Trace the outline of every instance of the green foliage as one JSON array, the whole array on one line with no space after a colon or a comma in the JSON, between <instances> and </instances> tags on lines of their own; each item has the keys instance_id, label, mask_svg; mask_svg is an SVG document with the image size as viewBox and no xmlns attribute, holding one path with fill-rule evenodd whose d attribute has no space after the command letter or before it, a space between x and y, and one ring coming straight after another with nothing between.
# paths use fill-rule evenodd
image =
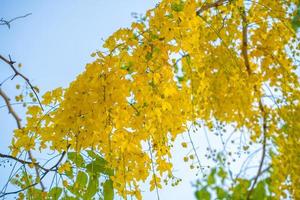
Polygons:
<instances>
[{"instance_id":1,"label":"green foliage","mask_svg":"<svg viewBox=\"0 0 300 200\"><path fill-rule=\"evenodd\" d=\"M85 162L82 156L76 152L68 152L68 159L74 163L77 167L83 167Z\"/></svg>"},{"instance_id":2,"label":"green foliage","mask_svg":"<svg viewBox=\"0 0 300 200\"><path fill-rule=\"evenodd\" d=\"M219 199L225 199L226 197L227 196L228 196L227 192L222 188L217 186L215 188L218 200Z\"/></svg>"},{"instance_id":3,"label":"green foliage","mask_svg":"<svg viewBox=\"0 0 300 200\"><path fill-rule=\"evenodd\" d=\"M62 181L50 189L49 192L43 192L39 189L33 187L20 194L19 196L23 196L27 199L45 199L54 200L63 199L67 200L90 199L100 199L111 200L114 198L114 194L113 181L108 177L114 175L113 170L109 169L107 165L107 161L97 153L91 150L86 151L88 156L83 156L84 154L79 154L75 152L67 152L67 159L66 163L69 163L72 167L61 174ZM11 183L20 187L24 188L29 185L33 184L37 180L34 180L32 176L27 174L27 171L23 170L16 177L12 179Z\"/></svg>"},{"instance_id":4,"label":"green foliage","mask_svg":"<svg viewBox=\"0 0 300 200\"><path fill-rule=\"evenodd\" d=\"M234 185L231 189L232 193L231 198L232 196L232 199L236 200L241 199L245 199L247 195L248 191L249 186L250 188L250 183L252 183L248 180L239 178L238 180L237 178L237 184Z\"/></svg>"},{"instance_id":5,"label":"green foliage","mask_svg":"<svg viewBox=\"0 0 300 200\"><path fill-rule=\"evenodd\" d=\"M77 176L76 183L77 183L79 188L83 188L85 187L87 183L88 177L86 173L82 171L79 171Z\"/></svg>"},{"instance_id":6,"label":"green foliage","mask_svg":"<svg viewBox=\"0 0 300 200\"><path fill-rule=\"evenodd\" d=\"M183 11L184 7L184 2L183 1L179 1L179 3L172 3L171 7L173 11L178 12Z\"/></svg>"},{"instance_id":7,"label":"green foliage","mask_svg":"<svg viewBox=\"0 0 300 200\"><path fill-rule=\"evenodd\" d=\"M83 199L90 199L97 193L99 185L99 181L96 179L98 179L97 176L90 176L90 178L86 192L83 197L85 198Z\"/></svg>"},{"instance_id":8,"label":"green foliage","mask_svg":"<svg viewBox=\"0 0 300 200\"><path fill-rule=\"evenodd\" d=\"M108 179L110 180L106 180L103 185L104 195L104 200L113 200L114 196L113 188L113 184L112 180Z\"/></svg>"},{"instance_id":9,"label":"green foliage","mask_svg":"<svg viewBox=\"0 0 300 200\"><path fill-rule=\"evenodd\" d=\"M293 18L291 24L292 22L292 27L295 28L293 29L297 31L297 30L300 26L300 4L299 2L298 6L295 16Z\"/></svg>"},{"instance_id":10,"label":"green foliage","mask_svg":"<svg viewBox=\"0 0 300 200\"><path fill-rule=\"evenodd\" d=\"M198 200L210 200L211 198L210 193L205 189L207 188L202 188L202 189L195 192L195 195Z\"/></svg>"},{"instance_id":11,"label":"green foliage","mask_svg":"<svg viewBox=\"0 0 300 200\"><path fill-rule=\"evenodd\" d=\"M207 178L197 182L195 186L197 187L195 194L196 199L201 200L211 199L226 200L241 200L246 199L249 191L252 180L242 178L238 178L233 181L229 176L228 178L227 173L223 167L220 167L212 169L207 177ZM255 187L250 197L251 200L266 200L271 199L270 182L269 178L267 178L258 182Z\"/></svg>"},{"instance_id":12,"label":"green foliage","mask_svg":"<svg viewBox=\"0 0 300 200\"><path fill-rule=\"evenodd\" d=\"M214 167L211 171L211 172L208 177L207 180L207 184L210 185L215 184L216 180L215 179L216 170Z\"/></svg>"},{"instance_id":13,"label":"green foliage","mask_svg":"<svg viewBox=\"0 0 300 200\"><path fill-rule=\"evenodd\" d=\"M113 171L106 166L107 164L107 163L102 157L98 156L97 156L95 160L86 165L86 168L88 172L92 174L94 173L98 174L102 173L106 175L112 176L113 175Z\"/></svg>"},{"instance_id":14,"label":"green foliage","mask_svg":"<svg viewBox=\"0 0 300 200\"><path fill-rule=\"evenodd\" d=\"M253 193L253 194L252 198L255 199L260 199L262 200L267 199L267 196L265 188L266 184L265 186L265 181L262 181L258 183Z\"/></svg>"},{"instance_id":15,"label":"green foliage","mask_svg":"<svg viewBox=\"0 0 300 200\"><path fill-rule=\"evenodd\" d=\"M62 188L58 187L53 187L49 192L47 196L47 198L54 200L60 199L58 198L61 196L62 192Z\"/></svg>"}]
</instances>

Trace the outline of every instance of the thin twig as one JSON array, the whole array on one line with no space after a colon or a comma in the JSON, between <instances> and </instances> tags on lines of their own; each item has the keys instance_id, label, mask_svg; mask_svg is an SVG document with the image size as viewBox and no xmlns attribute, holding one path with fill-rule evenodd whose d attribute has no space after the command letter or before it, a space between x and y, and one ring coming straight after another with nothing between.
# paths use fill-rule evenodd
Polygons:
<instances>
[{"instance_id":1,"label":"thin twig","mask_svg":"<svg viewBox=\"0 0 300 200\"><path fill-rule=\"evenodd\" d=\"M2 89L0 87L0 97L1 95L4 100L9 112L13 117L15 120L17 124L18 129L19 129L23 128L21 126L21 119L17 114L12 107L10 103L10 99Z\"/></svg>"},{"instance_id":2,"label":"thin twig","mask_svg":"<svg viewBox=\"0 0 300 200\"><path fill-rule=\"evenodd\" d=\"M2 17L0 20L0 25L5 25L9 28L7 29L10 29L11 25L12 22L18 19L24 18L32 14L33 13L29 13L22 16L19 16L9 20L4 20Z\"/></svg>"},{"instance_id":3,"label":"thin twig","mask_svg":"<svg viewBox=\"0 0 300 200\"><path fill-rule=\"evenodd\" d=\"M269 166L263 170L261 171L259 176L260 176L265 173L269 171L271 169L271 165ZM251 179L249 180L253 180L258 176L256 176Z\"/></svg>"},{"instance_id":4,"label":"thin twig","mask_svg":"<svg viewBox=\"0 0 300 200\"><path fill-rule=\"evenodd\" d=\"M262 169L263 167L264 161L266 154L266 138L267 140L266 133L266 128L267 130L266 122L266 118L264 114L263 121L263 137L262 146L263 144L262 149L262 154L259 166L257 173L257 174L254 178L253 184L252 185L247 195L247 200L250 200L251 195L257 182L259 177L262 173Z\"/></svg>"},{"instance_id":5,"label":"thin twig","mask_svg":"<svg viewBox=\"0 0 300 200\"><path fill-rule=\"evenodd\" d=\"M207 3L202 5L199 10L196 11L196 13L199 17L202 12L211 8L216 8L222 5L228 1L226 0L219 0L213 3Z\"/></svg>"},{"instance_id":6,"label":"thin twig","mask_svg":"<svg viewBox=\"0 0 300 200\"><path fill-rule=\"evenodd\" d=\"M10 99L9 98L4 91L0 88L0 95L4 100L7 106L9 112L13 117L15 120L17 124L18 129L22 130L21 119L17 114L13 108L12 107L10 103ZM34 159L30 150L28 151L30 160L34 163L35 163L35 159ZM34 165L37 177L40 178L39 173L39 169L37 165ZM40 184L42 188L43 191L45 188L42 182L40 182Z\"/></svg>"},{"instance_id":7,"label":"thin twig","mask_svg":"<svg viewBox=\"0 0 300 200\"><path fill-rule=\"evenodd\" d=\"M157 179L155 172L155 170L153 158L151 145L149 140L148 139L148 143L150 154L151 162L153 175L154 177L155 188L156 190L157 200L161 200L160 199L158 188L157 181L156 179Z\"/></svg>"},{"instance_id":8,"label":"thin twig","mask_svg":"<svg viewBox=\"0 0 300 200\"><path fill-rule=\"evenodd\" d=\"M42 110L43 110L43 107L40 100L39 95L38 97L37 92L35 88L31 83L27 77L18 71L14 65L15 63L15 61L12 61L11 57L9 54L9 59L5 58L4 56L0 55L0 59L2 60L9 65L12 70L14 71L14 74L12 78L10 79L13 79L17 76L19 76L24 79L29 86L33 92Z\"/></svg>"},{"instance_id":9,"label":"thin twig","mask_svg":"<svg viewBox=\"0 0 300 200\"><path fill-rule=\"evenodd\" d=\"M3 158L11 159L16 161L20 163L26 165L24 164L29 165L36 165L40 168L46 171L47 171L49 170L39 165L39 163L32 162L20 159L16 157L9 155L0 153L0 157Z\"/></svg>"},{"instance_id":10,"label":"thin twig","mask_svg":"<svg viewBox=\"0 0 300 200\"><path fill-rule=\"evenodd\" d=\"M204 168L201 163L200 159L198 155L194 144L190 134L190 127L187 132L188 134L189 140L192 146L192 148L196 157L200 170L203 176L205 175L204 172Z\"/></svg>"},{"instance_id":11,"label":"thin twig","mask_svg":"<svg viewBox=\"0 0 300 200\"><path fill-rule=\"evenodd\" d=\"M59 160L58 160L56 164L46 171L40 178L39 180L34 183L22 189L12 192L8 192L1 195L0 194L0 198L1 198L7 195L16 194L24 191L30 188L35 186L40 183L49 172L55 170L53 169L57 169L58 165L61 163L64 158L65 154L66 156L66 151L64 151L61 156Z\"/></svg>"}]
</instances>

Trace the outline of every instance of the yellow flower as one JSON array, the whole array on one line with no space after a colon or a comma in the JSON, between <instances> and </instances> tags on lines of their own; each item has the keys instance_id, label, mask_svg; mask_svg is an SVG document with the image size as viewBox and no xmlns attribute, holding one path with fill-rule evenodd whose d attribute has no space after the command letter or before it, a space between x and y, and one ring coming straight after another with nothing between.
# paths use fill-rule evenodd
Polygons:
<instances>
[{"instance_id":1,"label":"yellow flower","mask_svg":"<svg viewBox=\"0 0 300 200\"><path fill-rule=\"evenodd\" d=\"M187 148L187 143L186 142L182 142L181 144L183 148Z\"/></svg>"},{"instance_id":2,"label":"yellow flower","mask_svg":"<svg viewBox=\"0 0 300 200\"><path fill-rule=\"evenodd\" d=\"M63 164L58 168L58 172L61 174L65 172L66 171L70 171L71 169L71 164L68 162L67 162Z\"/></svg>"}]
</instances>

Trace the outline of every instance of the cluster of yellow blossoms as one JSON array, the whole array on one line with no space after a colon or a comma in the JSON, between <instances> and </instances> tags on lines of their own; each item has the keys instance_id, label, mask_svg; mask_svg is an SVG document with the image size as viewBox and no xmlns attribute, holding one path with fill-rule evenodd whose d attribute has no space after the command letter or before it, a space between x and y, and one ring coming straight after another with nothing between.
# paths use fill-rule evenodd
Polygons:
<instances>
[{"instance_id":1,"label":"cluster of yellow blossoms","mask_svg":"<svg viewBox=\"0 0 300 200\"><path fill-rule=\"evenodd\" d=\"M237 128L246 127L256 140L262 136L262 117L266 122L266 137L275 138L279 155L285 159L275 159L273 165L280 165L275 171L282 170L288 163L290 167L280 174L284 177L278 179L278 188L286 183L287 175L292 182L290 191L300 191L299 160L299 105L294 110L294 118L286 120L288 128L285 133L279 125L289 114L291 104L299 104L299 97L295 94L299 89L298 77L295 72L295 58L299 53L299 44L294 31L291 27L290 22L297 3L296 0L277 1L271 0L259 0L247 1L242 0L222 1L187 0L183 1L163 0L157 7L148 11L143 19L133 23L131 27L118 30L104 42L105 52L94 52L95 61L87 65L85 71L66 89L59 88L45 94L42 103L50 108L46 114L36 105L28 108L27 126L20 130L16 130L11 148L16 156L23 147L25 150L50 148L61 152L69 148L79 151L93 148L100 152L114 171L112 178L115 188L121 196L134 195L140 198L139 182L151 177L151 189L160 188L162 177L172 177L172 167L170 149L175 138L187 129L186 123L198 119L204 120L209 127L214 120L235 124Z\"/></svg>"}]
</instances>

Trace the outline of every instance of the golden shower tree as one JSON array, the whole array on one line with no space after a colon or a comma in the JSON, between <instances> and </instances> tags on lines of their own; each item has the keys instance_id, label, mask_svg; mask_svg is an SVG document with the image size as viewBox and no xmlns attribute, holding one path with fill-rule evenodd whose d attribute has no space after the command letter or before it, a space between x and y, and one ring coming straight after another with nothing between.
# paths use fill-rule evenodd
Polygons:
<instances>
[{"instance_id":1,"label":"golden shower tree","mask_svg":"<svg viewBox=\"0 0 300 200\"><path fill-rule=\"evenodd\" d=\"M92 54L95 59L67 88L58 88L48 92L39 101L37 88L31 85L30 81L17 70L13 61L9 58L1 57L14 71L16 76L21 76L29 85L32 91L30 95L39 104L27 107L26 122L23 127L5 92L0 90L10 112L19 126L15 129L10 148L11 155L0 154L1 158L15 160L23 168L10 181L17 186L19 190L0 193L1 197L18 193L19 198L39 198L92 199L100 191L104 199L112 199L115 192L126 200L129 195L142 200L140 183L149 180L149 190L159 190L164 183L179 183L174 176L171 150L177 137L189 129L189 124L197 126L200 119L207 128L214 130L219 123L234 126L234 130L246 129L252 141L261 145L261 155L257 171L249 182L245 190L244 199L254 199L255 190L265 169L270 169L269 195L276 199L289 195L296 199L300 198L300 130L299 77L296 72L299 64L300 49L298 36L292 25L297 25L297 11L298 0L181 0L162 0L159 4L133 23L130 28L119 29L104 42L103 49ZM34 152L44 152L50 149L58 153L52 162L44 163L34 158ZM54 187L45 187L44 182L46 176L53 174L59 177L59 183ZM202 169L201 164L191 137L189 142L182 144L182 148L190 147L194 152L197 168ZM271 156L271 162L266 163L266 156ZM18 101L22 101L23 96L17 96ZM271 146L274 150L269 152Z\"/></svg>"}]
</instances>

